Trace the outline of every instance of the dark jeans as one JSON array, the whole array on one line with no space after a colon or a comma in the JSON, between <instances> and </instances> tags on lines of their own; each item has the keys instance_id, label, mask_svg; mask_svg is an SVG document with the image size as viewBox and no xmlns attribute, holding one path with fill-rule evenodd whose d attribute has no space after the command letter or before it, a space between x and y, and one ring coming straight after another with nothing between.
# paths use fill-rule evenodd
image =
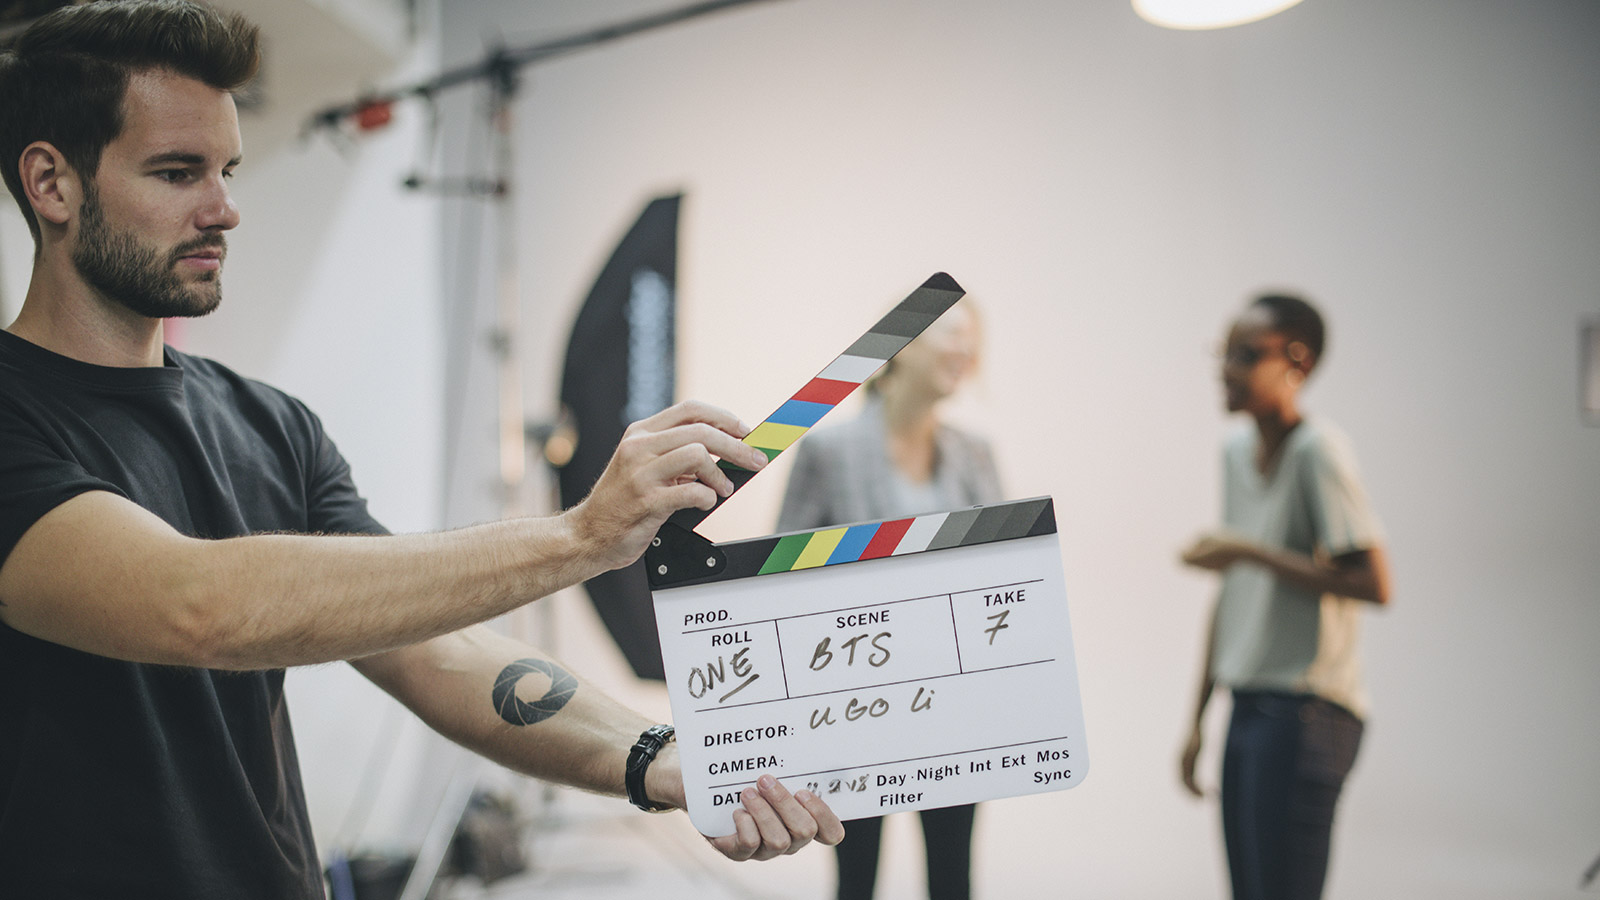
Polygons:
<instances>
[{"instance_id":1,"label":"dark jeans","mask_svg":"<svg viewBox=\"0 0 1600 900\"><path fill-rule=\"evenodd\" d=\"M1234 707L1224 755L1222 782L1223 827L1235 900L1319 900L1327 871L1335 807L1344 782L1355 760L1364 726L1348 709L1312 696L1258 692L1234 692Z\"/></svg>"},{"instance_id":2,"label":"dark jeans","mask_svg":"<svg viewBox=\"0 0 1600 900\"><path fill-rule=\"evenodd\" d=\"M968 900L970 893L971 840L975 810L975 804L919 811L926 846L927 872L930 900ZM883 819L878 817L851 821L846 826L846 839L836 846L839 873L838 900L870 900L873 894L877 872Z\"/></svg>"}]
</instances>

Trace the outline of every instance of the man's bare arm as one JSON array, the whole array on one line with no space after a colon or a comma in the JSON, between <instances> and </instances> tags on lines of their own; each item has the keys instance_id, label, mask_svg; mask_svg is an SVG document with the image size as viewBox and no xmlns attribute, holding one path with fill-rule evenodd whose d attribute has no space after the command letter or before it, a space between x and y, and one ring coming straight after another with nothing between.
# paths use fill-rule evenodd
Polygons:
<instances>
[{"instance_id":1,"label":"man's bare arm","mask_svg":"<svg viewBox=\"0 0 1600 900\"><path fill-rule=\"evenodd\" d=\"M1383 606L1390 602L1390 584L1387 555L1383 547L1378 545L1337 556L1327 562L1286 549L1265 546L1226 532L1214 532L1200 536L1182 555L1182 560L1188 565L1220 572L1239 562L1261 565L1289 583L1314 591L1365 600Z\"/></svg>"},{"instance_id":2,"label":"man's bare arm","mask_svg":"<svg viewBox=\"0 0 1600 900\"><path fill-rule=\"evenodd\" d=\"M718 456L752 469L765 465L764 454L736 440L746 430L730 413L693 403L681 404L632 426L588 500L559 516L511 520L435 534L376 537L265 535L222 540L189 539L137 505L107 492L88 492L63 503L33 524L0 567L0 621L27 634L97 654L142 662L242 669L264 668L362 657L459 630L637 558L666 516L681 506L709 507L733 487L715 463Z\"/></svg>"},{"instance_id":3,"label":"man's bare arm","mask_svg":"<svg viewBox=\"0 0 1600 900\"><path fill-rule=\"evenodd\" d=\"M644 729L655 723L625 708L572 673L562 663L512 639L481 626L354 662L355 667L447 737L512 769L544 779L615 796L624 795L624 771L629 749ZM718 850L733 859L764 859L798 850L812 840L835 845L843 836L843 827L825 803L808 791L792 795L773 779L763 778L759 788L745 791L745 809L734 811L736 833L710 840ZM676 744L668 744L647 771L646 794L652 801L682 808L685 800Z\"/></svg>"},{"instance_id":4,"label":"man's bare arm","mask_svg":"<svg viewBox=\"0 0 1600 900\"><path fill-rule=\"evenodd\" d=\"M1197 778L1196 769L1204 738L1203 733L1205 713L1215 689L1215 680L1212 674L1212 665L1217 613L1217 608L1214 602L1208 622L1204 647L1202 668L1196 698L1195 708L1189 732L1180 757L1180 778L1186 789L1196 797L1204 797L1204 792Z\"/></svg>"}]
</instances>

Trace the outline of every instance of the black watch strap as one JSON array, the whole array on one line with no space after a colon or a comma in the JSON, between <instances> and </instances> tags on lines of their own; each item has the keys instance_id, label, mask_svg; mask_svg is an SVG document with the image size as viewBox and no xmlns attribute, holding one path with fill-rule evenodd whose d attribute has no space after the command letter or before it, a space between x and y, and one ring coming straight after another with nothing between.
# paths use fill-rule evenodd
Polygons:
<instances>
[{"instance_id":1,"label":"black watch strap","mask_svg":"<svg viewBox=\"0 0 1600 900\"><path fill-rule=\"evenodd\" d=\"M647 797L645 789L645 773L663 746L674 738L675 730L671 725L662 724L653 726L643 732L630 751L625 768L625 785L628 798L635 806L648 812L662 812L670 810L670 806L654 803Z\"/></svg>"}]
</instances>

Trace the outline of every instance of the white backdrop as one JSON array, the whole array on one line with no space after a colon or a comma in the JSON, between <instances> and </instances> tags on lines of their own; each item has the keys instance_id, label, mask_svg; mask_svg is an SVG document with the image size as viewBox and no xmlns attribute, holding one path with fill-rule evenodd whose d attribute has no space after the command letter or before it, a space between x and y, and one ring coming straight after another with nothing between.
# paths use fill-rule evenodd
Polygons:
<instances>
[{"instance_id":1,"label":"white backdrop","mask_svg":"<svg viewBox=\"0 0 1600 900\"><path fill-rule=\"evenodd\" d=\"M1267 285L1305 289L1332 320L1330 352L1307 403L1350 431L1392 544L1396 606L1369 618L1366 649L1375 713L1340 819L1329 897L1567 898L1600 846L1600 655L1600 430L1579 425L1577 323L1600 308L1600 5L1586 0L1308 0L1277 18L1220 33L1178 33L1147 26L1122 1L778 0L530 69L518 111L528 413L548 417L574 310L612 245L651 195L684 190L679 390L758 420L930 271L949 270L982 307L989 331L985 374L953 416L994 439L1011 496L1056 496L1095 771L1078 790L987 805L979 816L979 896L1224 897L1216 807L1188 801L1174 776L1211 582L1175 565L1177 549L1218 516L1217 442L1224 426L1211 351L1246 294ZM463 229L457 209L398 194L421 126L403 115L398 128L342 158L323 145L274 147L242 169L237 186L247 225L235 236L225 311L190 330L191 347L283 384L322 411L381 517L403 531L491 516L492 451L481 352L463 366L463 346L482 340L458 284ZM383 718L358 687L313 676L294 702L319 836L334 833ZM515 46L669 5L635 0L449 3L439 52L445 65L475 60L488 40ZM632 684L570 595L553 639L575 667L646 707L661 708L660 692ZM407 739L379 830L411 831L439 777L423 743ZM781 463L707 524L718 538L769 532L784 477ZM830 876L822 854L732 874L774 896L821 897ZM13 214L0 221L6 303L14 310L26 236ZM888 898L911 897L917 860L891 845ZM470 143L456 101L446 131L457 171ZM439 60L425 52L392 78L417 77ZM328 84L336 99L364 85Z\"/></svg>"}]
</instances>

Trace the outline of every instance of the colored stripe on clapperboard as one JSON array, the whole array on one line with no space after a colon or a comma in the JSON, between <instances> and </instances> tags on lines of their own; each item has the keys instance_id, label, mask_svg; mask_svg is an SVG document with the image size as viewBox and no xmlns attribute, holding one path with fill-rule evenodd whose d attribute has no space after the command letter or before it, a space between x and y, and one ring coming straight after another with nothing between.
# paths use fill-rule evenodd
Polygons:
<instances>
[{"instance_id":1,"label":"colored stripe on clapperboard","mask_svg":"<svg viewBox=\"0 0 1600 900\"><path fill-rule=\"evenodd\" d=\"M727 559L727 567L721 572L685 582L695 584L801 570L1057 533L1052 498L1040 497L927 515L828 528L717 544Z\"/></svg>"},{"instance_id":2,"label":"colored stripe on clapperboard","mask_svg":"<svg viewBox=\"0 0 1600 900\"><path fill-rule=\"evenodd\" d=\"M964 295L964 289L947 274L941 272L931 276L744 438L743 442L760 450L771 460L787 449L821 419ZM678 511L672 519L690 530L714 510L687 509ZM730 463L718 462L738 491L755 473ZM727 499L720 497L717 507Z\"/></svg>"}]
</instances>

